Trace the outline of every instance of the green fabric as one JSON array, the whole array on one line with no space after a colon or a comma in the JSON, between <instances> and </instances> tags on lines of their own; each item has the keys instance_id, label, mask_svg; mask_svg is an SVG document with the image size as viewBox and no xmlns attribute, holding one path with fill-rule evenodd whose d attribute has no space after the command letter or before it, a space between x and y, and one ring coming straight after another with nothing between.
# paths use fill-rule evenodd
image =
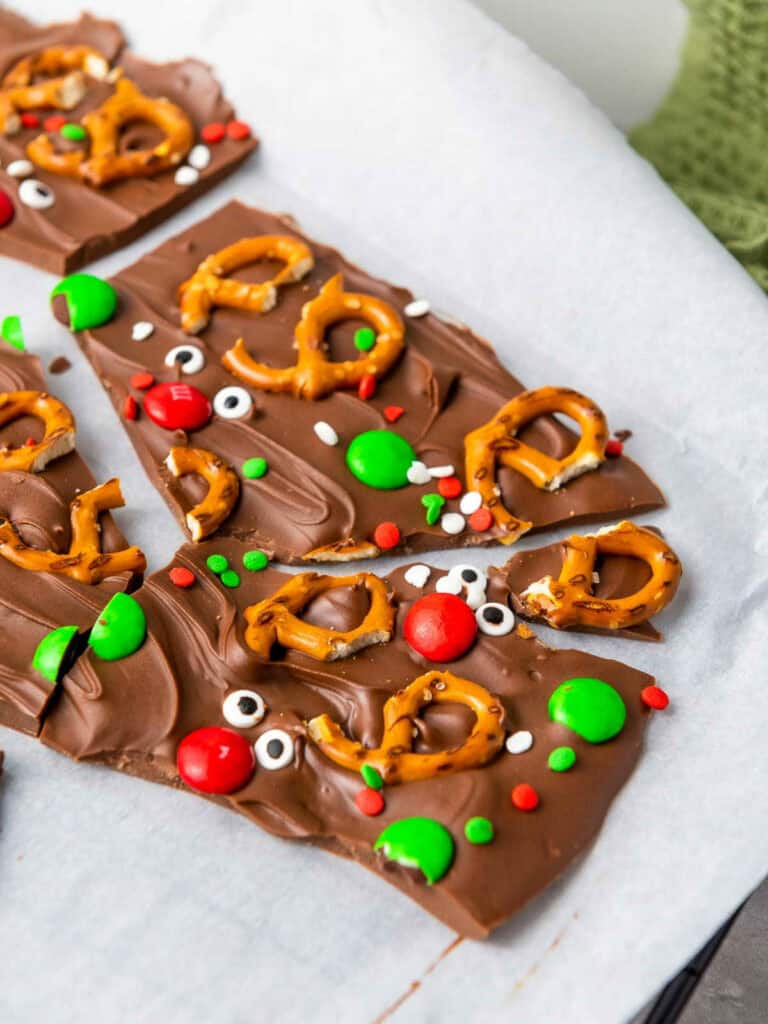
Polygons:
<instances>
[{"instance_id":1,"label":"green fabric","mask_svg":"<svg viewBox=\"0 0 768 1024\"><path fill-rule=\"evenodd\" d=\"M764 0L685 0L690 11L690 25L677 78L653 119L637 127L630 135L631 144L652 163L681 198L767 291L768 287L768 2Z\"/></svg>"}]
</instances>

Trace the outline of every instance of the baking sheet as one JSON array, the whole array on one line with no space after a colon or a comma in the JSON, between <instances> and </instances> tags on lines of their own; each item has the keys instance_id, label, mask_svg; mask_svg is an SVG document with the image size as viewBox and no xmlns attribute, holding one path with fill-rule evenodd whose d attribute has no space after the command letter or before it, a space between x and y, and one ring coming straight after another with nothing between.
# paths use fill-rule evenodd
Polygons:
<instances>
[{"instance_id":1,"label":"baking sheet","mask_svg":"<svg viewBox=\"0 0 768 1024\"><path fill-rule=\"evenodd\" d=\"M106 275L232 196L296 215L306 229L372 270L411 287L492 339L512 370L530 386L567 383L595 397L614 427L634 430L628 449L666 489L671 508L653 516L682 556L686 572L678 601L659 621L669 640L658 647L602 638L576 638L577 644L655 672L675 703L651 723L642 764L616 802L598 842L582 864L486 943L461 942L403 897L354 865L264 835L243 820L193 797L65 760L21 737L3 732L7 771L0 785L1 1021L179 1023L193 1021L486 1021L493 1015L518 1022L616 1022L628 1018L695 950L768 870L767 789L763 780L768 553L765 401L766 298L581 95L510 36L462 0L291 0L156 4L94 3L95 12L121 17L133 45L150 58L203 55L218 67L237 106L264 137L263 153L251 165L164 228L94 267ZM98 385L67 334L46 312L51 277L3 260L2 313L22 314L30 348L49 358L65 353L75 365L50 385L78 414L80 449L100 479L119 472L130 507L119 520L158 568L182 537L143 474ZM69 18L76 10L60 0L36 0L35 18ZM473 555L479 563L504 560L499 550ZM566 643L550 631L537 630L551 644Z\"/></svg>"}]
</instances>

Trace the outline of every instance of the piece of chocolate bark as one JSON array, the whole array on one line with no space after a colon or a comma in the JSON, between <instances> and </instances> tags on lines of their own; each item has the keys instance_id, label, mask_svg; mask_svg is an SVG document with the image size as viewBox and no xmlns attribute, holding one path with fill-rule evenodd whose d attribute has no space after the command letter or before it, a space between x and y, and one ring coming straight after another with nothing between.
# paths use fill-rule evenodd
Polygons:
<instances>
[{"instance_id":1,"label":"piece of chocolate bark","mask_svg":"<svg viewBox=\"0 0 768 1024\"><path fill-rule=\"evenodd\" d=\"M106 282L66 278L54 291L54 313L71 327L120 414L148 474L195 539L217 532L249 541L282 562L344 561L381 554L512 541L526 531L656 509L664 498L640 468L626 456L606 457L608 430L603 413L588 399L562 387L527 392L500 364L489 345L465 328L433 315L408 292L374 278L344 260L338 252L303 237L291 221L232 202ZM580 438L550 414L560 412L578 421ZM90 299L109 285L114 289L110 302ZM196 508L214 487L200 522Z\"/></svg>"},{"instance_id":2,"label":"piece of chocolate bark","mask_svg":"<svg viewBox=\"0 0 768 1024\"><path fill-rule=\"evenodd\" d=\"M236 168L257 145L245 123L238 121L208 66L192 59L166 64L147 63L128 51L118 24L83 15L75 22L38 26L5 9L0 17L0 253L58 274L69 272L132 241L199 196Z\"/></svg>"},{"instance_id":3,"label":"piece of chocolate bark","mask_svg":"<svg viewBox=\"0 0 768 1024\"><path fill-rule=\"evenodd\" d=\"M106 764L152 781L190 788L249 817L275 835L303 840L359 862L384 877L464 936L483 937L560 875L592 842L612 800L638 759L653 694L661 694L649 676L619 663L539 643L525 624L515 625L503 585L469 564L453 568L447 589L443 572L418 564L383 579L370 574L342 577L306 573L290 576L265 567L263 554L229 538L182 547L167 570L154 574L136 594L128 626L116 618L65 676L40 736L45 744L78 759ZM136 627L137 607L146 634ZM124 655L107 660L120 644Z\"/></svg>"},{"instance_id":4,"label":"piece of chocolate bark","mask_svg":"<svg viewBox=\"0 0 768 1024\"><path fill-rule=\"evenodd\" d=\"M0 723L36 735L54 692L59 673L76 653L80 644L79 632L90 628L112 595L137 587L146 563L137 548L130 548L107 511L123 504L117 479L98 486L76 450L74 421L67 407L47 393L38 358L0 344L0 629Z\"/></svg>"}]
</instances>

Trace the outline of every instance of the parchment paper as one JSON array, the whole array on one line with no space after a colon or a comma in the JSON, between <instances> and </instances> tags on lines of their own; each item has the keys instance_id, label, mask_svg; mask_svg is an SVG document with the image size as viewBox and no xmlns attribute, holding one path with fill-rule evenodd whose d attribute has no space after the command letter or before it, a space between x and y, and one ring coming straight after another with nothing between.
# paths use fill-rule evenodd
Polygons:
<instances>
[{"instance_id":1,"label":"parchment paper","mask_svg":"<svg viewBox=\"0 0 768 1024\"><path fill-rule=\"evenodd\" d=\"M260 159L163 229L95 267L106 275L231 196L295 214L306 228L379 274L401 281L487 335L528 386L569 383L601 403L613 427L634 430L629 449L667 490L671 508L655 516L685 561L685 581L676 604L660 620L669 640L657 647L607 639L577 639L578 644L655 672L675 704L651 723L645 755L583 864L485 944L464 942L448 950L454 935L384 884L349 863L268 837L246 822L199 799L61 758L22 738L5 732L7 774L0 785L0 921L0 1021L152 1023L277 1021L419 1021L612 1022L626 1019L674 973L768 870L765 769L768 546L765 457L768 314L765 297L583 97L503 30L461 0L161 3L95 3L95 10L120 17L135 46L151 58L202 55L216 65L240 110L264 137ZM30 348L49 358L66 352L75 366L50 384L78 413L80 448L100 478L119 472L130 508L119 520L159 568L182 538L144 476L94 377L45 306L51 277L2 261L2 312L22 314ZM35 0L33 16L67 18L76 11L62 0ZM477 560L504 560L500 549Z\"/></svg>"}]
</instances>

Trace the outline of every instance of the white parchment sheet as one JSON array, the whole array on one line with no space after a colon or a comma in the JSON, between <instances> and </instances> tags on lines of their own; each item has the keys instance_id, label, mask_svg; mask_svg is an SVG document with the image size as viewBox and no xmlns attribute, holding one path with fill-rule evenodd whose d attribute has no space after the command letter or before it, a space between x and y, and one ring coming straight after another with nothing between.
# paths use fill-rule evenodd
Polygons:
<instances>
[{"instance_id":1,"label":"white parchment sheet","mask_svg":"<svg viewBox=\"0 0 768 1024\"><path fill-rule=\"evenodd\" d=\"M510 1020L518 1024L615 1024L626 1019L674 973L768 870L765 767L768 558L766 479L768 308L766 298L582 96L513 38L461 0L233 0L199 3L103 0L92 8L121 18L136 49L153 58L201 55L217 66L228 92L263 137L263 151L252 164L173 222L94 268L111 273L232 196L296 215L305 228L373 271L405 284L484 333L526 385L569 384L596 398L614 427L634 430L628 448L668 493L670 508L655 516L686 564L681 596L661 620L668 642L655 646L602 638L570 641L655 672L675 704L652 721L641 765L616 802L596 846L576 869L486 943L463 942L444 954L455 936L387 885L349 863L269 837L242 819L193 797L62 758L6 731L7 773L0 785L0 1022L85 1022L104 1024L237 1024L256 1021L421 1022ZM22 314L30 348L48 359L66 352L74 367L50 383L78 414L79 447L100 479L119 472L129 505L119 522L159 568L183 537L150 487L93 374L47 310L48 275L2 260L2 312ZM22 5L37 19L72 17L77 9L61 0ZM502 562L501 548L477 559ZM565 644L554 632L541 630L547 642Z\"/></svg>"}]
</instances>

